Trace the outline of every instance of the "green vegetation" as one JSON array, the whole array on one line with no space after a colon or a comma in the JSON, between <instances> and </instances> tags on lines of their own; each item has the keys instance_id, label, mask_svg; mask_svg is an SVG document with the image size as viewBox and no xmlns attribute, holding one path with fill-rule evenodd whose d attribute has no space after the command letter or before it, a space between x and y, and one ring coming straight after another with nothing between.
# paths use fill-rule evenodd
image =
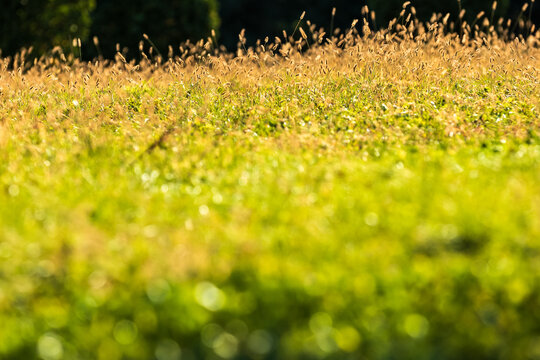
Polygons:
<instances>
[{"instance_id":1,"label":"green vegetation","mask_svg":"<svg viewBox=\"0 0 540 360\"><path fill-rule=\"evenodd\" d=\"M45 58L33 66L19 64L10 72L7 59L0 61L0 358L13 359L464 359L539 359L540 353L540 151L539 32L523 41L504 43L493 34L479 35L480 41L444 34L443 26L414 38L406 26L395 31L348 37L319 46L300 39L294 44L284 41L249 50L236 57L207 55L212 43L189 49L184 56L160 64L149 62L80 63L77 59Z\"/></svg>"},{"instance_id":2,"label":"green vegetation","mask_svg":"<svg viewBox=\"0 0 540 360\"><path fill-rule=\"evenodd\" d=\"M2 9L0 13L0 48L4 56L14 54L22 48L32 47L35 53L42 54L50 50L55 46L60 46L66 49L71 47L75 39L80 38L84 39L88 34L91 20L90 14L95 5L95 0L50 0L46 1L38 0L10 0L2 3Z\"/></svg>"}]
</instances>

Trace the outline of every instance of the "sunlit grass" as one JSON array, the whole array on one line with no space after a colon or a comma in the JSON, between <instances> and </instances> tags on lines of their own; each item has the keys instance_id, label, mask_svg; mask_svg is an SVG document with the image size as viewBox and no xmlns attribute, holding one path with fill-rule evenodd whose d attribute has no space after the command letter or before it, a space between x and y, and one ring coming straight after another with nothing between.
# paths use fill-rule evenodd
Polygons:
<instances>
[{"instance_id":1,"label":"sunlit grass","mask_svg":"<svg viewBox=\"0 0 540 360\"><path fill-rule=\"evenodd\" d=\"M404 29L398 37L385 32L363 37L354 35L306 50L305 38L241 52L238 58L212 53L208 44L160 65L150 61L82 64L76 60L51 57L10 70L5 58L0 82L0 357L12 359L148 359L285 358L382 359L537 358L539 332L540 194L539 50L537 37L506 43L492 36L480 43L435 31L410 38Z\"/></svg>"}]
</instances>

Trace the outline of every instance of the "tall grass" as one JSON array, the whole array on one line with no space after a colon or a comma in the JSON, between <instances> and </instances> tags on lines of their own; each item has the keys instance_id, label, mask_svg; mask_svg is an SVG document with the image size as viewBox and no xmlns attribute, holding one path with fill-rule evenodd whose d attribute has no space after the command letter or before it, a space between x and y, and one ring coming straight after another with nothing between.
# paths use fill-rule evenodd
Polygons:
<instances>
[{"instance_id":1,"label":"tall grass","mask_svg":"<svg viewBox=\"0 0 540 360\"><path fill-rule=\"evenodd\" d=\"M221 51L214 38L184 44L166 57L142 43L140 60L128 61L120 51L114 61L99 59L89 63L55 48L48 56L28 62L26 52L0 60L0 358L13 359L361 359L450 359L537 358L540 316L540 145L539 30L511 39L503 21L494 24L483 15L473 24L454 27L442 13L422 25L409 5L387 28L373 32L369 25L370 10L349 28L333 37L302 18L297 32L246 49L242 34L236 55Z\"/></svg>"}]
</instances>

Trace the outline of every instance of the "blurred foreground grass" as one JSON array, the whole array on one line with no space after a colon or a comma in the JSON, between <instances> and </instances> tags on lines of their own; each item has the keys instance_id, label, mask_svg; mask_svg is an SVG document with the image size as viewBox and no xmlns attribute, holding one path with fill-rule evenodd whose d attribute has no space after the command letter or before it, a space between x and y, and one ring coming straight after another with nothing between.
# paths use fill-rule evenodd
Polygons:
<instances>
[{"instance_id":1,"label":"blurred foreground grass","mask_svg":"<svg viewBox=\"0 0 540 360\"><path fill-rule=\"evenodd\" d=\"M280 58L264 51L235 58L209 57L199 65L171 62L161 66L149 64L66 64L50 58L24 72L3 68L0 79L0 358L11 359L318 359L540 359L540 104L538 47L493 41L490 46L462 45L450 36L423 43L408 40L385 43L377 38L359 39L344 49L331 44L314 48L306 54L291 52Z\"/></svg>"}]
</instances>

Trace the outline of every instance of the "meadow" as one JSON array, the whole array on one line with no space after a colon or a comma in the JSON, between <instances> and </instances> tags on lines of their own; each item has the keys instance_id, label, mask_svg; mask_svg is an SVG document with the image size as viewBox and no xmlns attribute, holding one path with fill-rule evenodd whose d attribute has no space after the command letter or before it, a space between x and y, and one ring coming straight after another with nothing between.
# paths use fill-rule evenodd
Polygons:
<instances>
[{"instance_id":1,"label":"meadow","mask_svg":"<svg viewBox=\"0 0 540 360\"><path fill-rule=\"evenodd\" d=\"M140 61L128 61L119 53L115 61L82 62L58 49L32 62L24 55L0 60L0 359L8 359L438 359L540 359L540 32L508 41L488 25L464 27L462 33L448 32L445 18L421 26L410 15L380 32L346 30L331 40L307 25L289 36L263 41L249 50L241 45L236 56L221 53L212 38L193 44L184 44L177 56L166 58L146 48Z\"/></svg>"}]
</instances>

